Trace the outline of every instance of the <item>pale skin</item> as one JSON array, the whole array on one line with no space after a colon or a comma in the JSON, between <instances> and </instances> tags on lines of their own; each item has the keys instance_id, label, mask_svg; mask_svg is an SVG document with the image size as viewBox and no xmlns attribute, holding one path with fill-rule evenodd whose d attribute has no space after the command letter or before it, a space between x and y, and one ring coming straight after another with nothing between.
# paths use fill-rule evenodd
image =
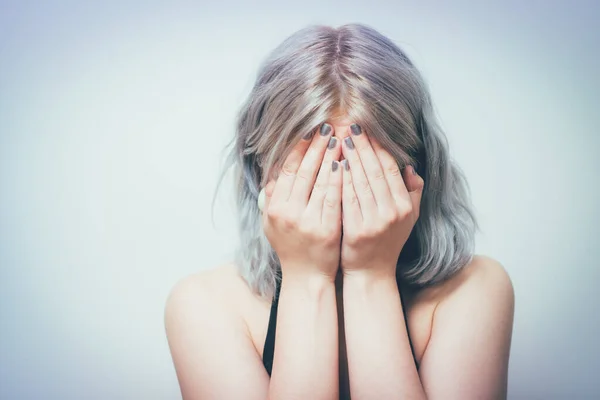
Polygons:
<instances>
[{"instance_id":1,"label":"pale skin","mask_svg":"<svg viewBox=\"0 0 600 400\"><path fill-rule=\"evenodd\" d=\"M448 281L415 293L397 285L395 277L395 262L418 218L423 179L409 167L400 171L394 159L364 132L352 134L351 121L341 112L334 118L326 122L333 128L325 135L316 134L310 139L301 141L287 158L282 173L268 183L263 218L265 233L281 260L283 280L279 302L273 370L270 379L262 363L262 354L271 304L256 297L230 264L184 278L172 290L165 309L165 322L169 344L183 399L329 399L348 398L347 391L355 399L506 399L507 375L514 311L514 292L510 279L501 264L489 257L476 255L470 264ZM403 314L406 314L419 368L415 367ZM349 171L340 165L333 172L332 163L347 159ZM403 310L400 298L400 290L408 299ZM332 149L326 148L332 136L338 139ZM352 150L344 140L348 136L354 145Z\"/></svg>"}]
</instances>

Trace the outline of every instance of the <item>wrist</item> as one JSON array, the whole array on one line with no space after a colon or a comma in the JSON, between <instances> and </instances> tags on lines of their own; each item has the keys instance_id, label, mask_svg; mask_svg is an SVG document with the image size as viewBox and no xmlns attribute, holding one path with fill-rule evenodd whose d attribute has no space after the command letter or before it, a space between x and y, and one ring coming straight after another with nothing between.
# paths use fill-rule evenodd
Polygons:
<instances>
[{"instance_id":1,"label":"wrist","mask_svg":"<svg viewBox=\"0 0 600 400\"><path fill-rule=\"evenodd\" d=\"M355 298L370 299L381 298L381 296L386 296L386 293L393 293L398 294L400 290L395 277L387 276L371 276L364 274L359 275L355 274L344 278L343 285L344 298Z\"/></svg>"},{"instance_id":2,"label":"wrist","mask_svg":"<svg viewBox=\"0 0 600 400\"><path fill-rule=\"evenodd\" d=\"M369 267L361 269L356 269L346 270L342 269L343 278L344 280L349 279L366 283L370 282L396 280L396 267L394 266L393 268L387 267Z\"/></svg>"},{"instance_id":3,"label":"wrist","mask_svg":"<svg viewBox=\"0 0 600 400\"><path fill-rule=\"evenodd\" d=\"M291 271L282 269L282 286L284 285L288 288L293 288L305 291L309 294L318 294L331 287L335 287L335 275L331 276L327 274L319 272L297 272L298 270Z\"/></svg>"}]
</instances>

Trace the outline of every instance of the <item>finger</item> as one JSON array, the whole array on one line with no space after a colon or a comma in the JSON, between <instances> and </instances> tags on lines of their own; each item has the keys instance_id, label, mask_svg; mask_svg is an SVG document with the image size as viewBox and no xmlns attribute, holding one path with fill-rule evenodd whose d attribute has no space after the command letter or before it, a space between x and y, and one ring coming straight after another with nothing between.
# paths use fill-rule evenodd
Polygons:
<instances>
[{"instance_id":1,"label":"finger","mask_svg":"<svg viewBox=\"0 0 600 400\"><path fill-rule=\"evenodd\" d=\"M267 184L259 193L258 204L260 210L262 214L263 226L267 226L266 225L268 221L267 214L272 197L276 182L276 180L272 178Z\"/></svg>"},{"instance_id":2,"label":"finger","mask_svg":"<svg viewBox=\"0 0 600 400\"><path fill-rule=\"evenodd\" d=\"M318 136L316 133L310 146L307 150L303 158L296 174L295 180L288 201L304 209L307 205L313 188L315 183L315 179L323 160L324 154L329 144L330 138L333 133L333 127L327 123L322 123Z\"/></svg>"},{"instance_id":3,"label":"finger","mask_svg":"<svg viewBox=\"0 0 600 400\"><path fill-rule=\"evenodd\" d=\"M274 201L278 201L287 202L290 196L296 177L297 172L300 166L304 156L314 139L315 132L311 132L311 135L306 138L301 139L298 144L294 147L286 158L280 171L277 178L272 197Z\"/></svg>"},{"instance_id":4,"label":"finger","mask_svg":"<svg viewBox=\"0 0 600 400\"><path fill-rule=\"evenodd\" d=\"M360 125L355 123L350 126L350 130L356 151L360 159L368 181L373 193L376 204L381 215L385 215L395 210L394 200L391 195L386 178L379 159L372 146L371 141L363 131Z\"/></svg>"},{"instance_id":5,"label":"finger","mask_svg":"<svg viewBox=\"0 0 600 400\"><path fill-rule=\"evenodd\" d=\"M360 205L353 186L352 174L349 168L348 160L342 160L341 164L342 170L342 222L345 232L357 232L363 223L363 217Z\"/></svg>"},{"instance_id":6,"label":"finger","mask_svg":"<svg viewBox=\"0 0 600 400\"><path fill-rule=\"evenodd\" d=\"M344 159L347 160L351 174L354 191L360 205L362 216L364 221L374 220L378 215L377 206L373 193L365 173L351 136L349 136L344 139L343 152Z\"/></svg>"},{"instance_id":7,"label":"finger","mask_svg":"<svg viewBox=\"0 0 600 400\"><path fill-rule=\"evenodd\" d=\"M424 185L424 181L415 171L413 166L407 166L404 170L403 174L405 182L407 182L408 192L412 204L413 214L415 216L415 220L419 217L420 211L420 206Z\"/></svg>"},{"instance_id":8,"label":"finger","mask_svg":"<svg viewBox=\"0 0 600 400\"><path fill-rule=\"evenodd\" d=\"M263 203L262 210L263 212L266 211L273 195L274 187L275 189L276 179L275 181L274 179L269 181L265 187L261 192L263 196L262 205ZM260 200L259 198L259 202L260 204Z\"/></svg>"},{"instance_id":9,"label":"finger","mask_svg":"<svg viewBox=\"0 0 600 400\"><path fill-rule=\"evenodd\" d=\"M398 164L394 157L388 152L376 141L372 140L371 142L375 152L380 160L388 185L390 191L396 205L400 206L409 201L409 196L407 188Z\"/></svg>"},{"instance_id":10,"label":"finger","mask_svg":"<svg viewBox=\"0 0 600 400\"><path fill-rule=\"evenodd\" d=\"M323 210L322 213L322 218L321 222L323 226L329 227L334 226L337 228L341 228L342 218L342 176L341 165L337 160L333 160L330 164L331 173L330 173L327 193L322 205Z\"/></svg>"},{"instance_id":11,"label":"finger","mask_svg":"<svg viewBox=\"0 0 600 400\"><path fill-rule=\"evenodd\" d=\"M318 221L322 221L323 204L328 191L328 185L332 168L332 162L338 159L341 151L339 144L339 140L335 137L331 137L326 151L322 161L318 175L312 189L305 212L310 215L314 215Z\"/></svg>"}]
</instances>

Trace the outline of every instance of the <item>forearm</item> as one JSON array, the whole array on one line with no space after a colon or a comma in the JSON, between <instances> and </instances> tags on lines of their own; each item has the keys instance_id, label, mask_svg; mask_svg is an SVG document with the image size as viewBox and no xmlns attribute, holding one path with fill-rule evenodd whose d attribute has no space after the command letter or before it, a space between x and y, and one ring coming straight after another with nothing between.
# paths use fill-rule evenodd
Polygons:
<instances>
[{"instance_id":1,"label":"forearm","mask_svg":"<svg viewBox=\"0 0 600 400\"><path fill-rule=\"evenodd\" d=\"M426 399L414 362L407 333L399 291L395 277L375 278L364 274L344 276L343 293L345 328L351 396L353 400L374 399Z\"/></svg>"},{"instance_id":2,"label":"forearm","mask_svg":"<svg viewBox=\"0 0 600 400\"><path fill-rule=\"evenodd\" d=\"M269 399L316 399L337 400L339 396L338 357L338 337L337 314L335 286L334 282L320 277L302 278L288 277L284 274L279 298L274 356L269 393Z\"/></svg>"}]
</instances>

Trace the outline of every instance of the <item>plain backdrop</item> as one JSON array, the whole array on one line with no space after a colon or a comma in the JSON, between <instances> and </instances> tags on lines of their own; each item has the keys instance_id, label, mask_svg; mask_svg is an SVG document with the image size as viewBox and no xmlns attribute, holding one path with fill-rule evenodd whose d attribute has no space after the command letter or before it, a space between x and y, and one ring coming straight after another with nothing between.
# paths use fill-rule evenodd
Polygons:
<instances>
[{"instance_id":1,"label":"plain backdrop","mask_svg":"<svg viewBox=\"0 0 600 400\"><path fill-rule=\"evenodd\" d=\"M164 303L172 286L183 277L230 260L236 239L231 174L226 175L212 221L210 205L223 160L223 148L234 135L235 115L254 82L260 61L284 38L308 24L340 25L352 22L366 23L398 43L420 68L430 88L454 158L465 171L483 232L477 237L477 252L496 258L508 269L516 291L516 310L510 363L509 390L510 399L600 399L599 307L599 169L600 7L592 1L403 2L399 1L306 2L165 2L1 1L0 6L0 395L1 399L178 399L180 394L164 331Z\"/></svg>"}]
</instances>

